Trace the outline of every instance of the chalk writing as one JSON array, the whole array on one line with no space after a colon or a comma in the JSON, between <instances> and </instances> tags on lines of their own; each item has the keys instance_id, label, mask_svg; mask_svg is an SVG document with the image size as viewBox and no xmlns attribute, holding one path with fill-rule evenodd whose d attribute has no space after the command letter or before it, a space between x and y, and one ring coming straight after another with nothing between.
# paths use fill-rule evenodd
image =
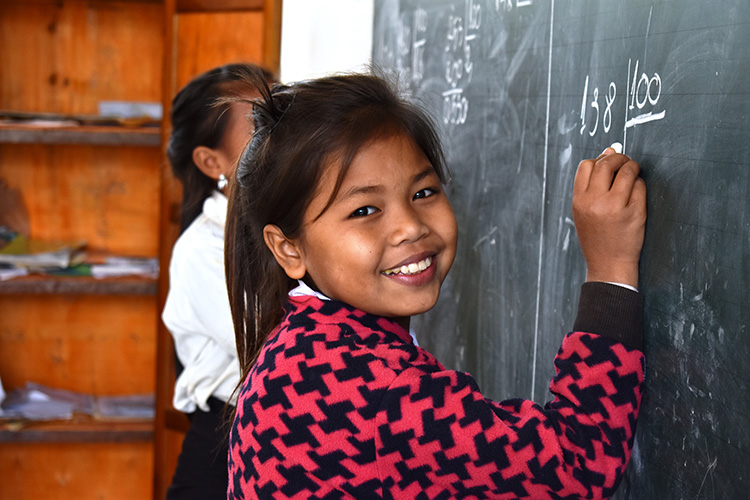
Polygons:
<instances>
[{"instance_id":1,"label":"chalk writing","mask_svg":"<svg viewBox=\"0 0 750 500\"><path fill-rule=\"evenodd\" d=\"M468 115L469 102L463 94L463 90L459 88L446 91L442 93L443 101L443 121L447 124L461 124L465 123Z\"/></svg>"},{"instance_id":2,"label":"chalk writing","mask_svg":"<svg viewBox=\"0 0 750 500\"><path fill-rule=\"evenodd\" d=\"M445 54L445 81L450 85L450 89L442 93L443 101L443 123L456 125L465 123L468 115L469 103L463 92L463 87L470 82L474 69L474 63L472 59L472 42L476 40L481 26L482 16L482 8L473 0L464 0L465 10L464 15L457 15L451 14L448 18L448 29L446 37Z\"/></svg>"},{"instance_id":3,"label":"chalk writing","mask_svg":"<svg viewBox=\"0 0 750 500\"><path fill-rule=\"evenodd\" d=\"M426 10L420 8L416 8L414 16L412 42L412 80L418 83L423 78L424 68L424 52L426 41L424 36L427 30L427 24L428 18Z\"/></svg>"},{"instance_id":4,"label":"chalk writing","mask_svg":"<svg viewBox=\"0 0 750 500\"><path fill-rule=\"evenodd\" d=\"M426 36L428 25L428 15L426 9L418 8L411 12L404 12L400 15L393 37L394 43L384 47L384 54L398 72L404 76L404 81L409 80L415 85L419 85L424 78L425 65L424 58L427 42Z\"/></svg>"},{"instance_id":5,"label":"chalk writing","mask_svg":"<svg viewBox=\"0 0 750 500\"><path fill-rule=\"evenodd\" d=\"M410 51L411 32L411 28L407 20L402 16L398 28L396 39L396 56L399 67L404 67L407 66L401 62L407 59Z\"/></svg>"},{"instance_id":6,"label":"chalk writing","mask_svg":"<svg viewBox=\"0 0 750 500\"><path fill-rule=\"evenodd\" d=\"M532 0L495 0L495 7L496 11L504 10L506 11L510 11L516 8L524 7L532 5Z\"/></svg>"},{"instance_id":7,"label":"chalk writing","mask_svg":"<svg viewBox=\"0 0 750 500\"><path fill-rule=\"evenodd\" d=\"M661 95L661 78L657 72L649 77L645 72L638 76L639 62L637 59L632 75L632 86L629 80L630 102L628 106L628 112L632 111L637 108L639 112L648 104L651 108L656 107ZM626 129L636 125L665 118L666 111L663 111L655 113L652 111L643 112L629 119L626 119ZM629 60L628 71L628 76L630 79L630 71L632 60Z\"/></svg>"},{"instance_id":8,"label":"chalk writing","mask_svg":"<svg viewBox=\"0 0 750 500\"><path fill-rule=\"evenodd\" d=\"M655 72L651 75L644 72L639 74L640 61L636 60L634 68L631 59L628 66L628 75L624 131L634 126L652 121L663 119L667 115L665 110L654 112L658 104L661 93L662 84L660 75ZM587 74L584 84L583 97L580 113L580 134L588 133L591 138L598 133L600 123L605 134L610 132L613 119L613 107L617 94L617 86L615 82L610 82L607 89L602 108L598 85L589 94L590 78ZM627 118L631 113L636 113L634 117Z\"/></svg>"}]
</instances>

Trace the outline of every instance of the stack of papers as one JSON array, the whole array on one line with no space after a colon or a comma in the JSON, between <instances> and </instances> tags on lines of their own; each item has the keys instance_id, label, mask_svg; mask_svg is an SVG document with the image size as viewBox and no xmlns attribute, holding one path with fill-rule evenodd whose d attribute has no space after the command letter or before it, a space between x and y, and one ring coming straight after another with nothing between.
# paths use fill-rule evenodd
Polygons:
<instances>
[{"instance_id":1,"label":"stack of papers","mask_svg":"<svg viewBox=\"0 0 750 500\"><path fill-rule=\"evenodd\" d=\"M95 416L99 418L110 419L115 418L150 419L155 417L155 398L154 394L135 394L137 395L113 396L100 396L95 398Z\"/></svg>"},{"instance_id":2,"label":"stack of papers","mask_svg":"<svg viewBox=\"0 0 750 500\"><path fill-rule=\"evenodd\" d=\"M64 390L45 387L41 385L29 382L25 387L11 391L7 396L0 409L0 417L22 418L30 420L62 420L71 419L75 412L93 415L93 398L88 395Z\"/></svg>"},{"instance_id":3,"label":"stack of papers","mask_svg":"<svg viewBox=\"0 0 750 500\"><path fill-rule=\"evenodd\" d=\"M54 420L67 420L72 419L75 413L83 414L105 419L119 418L126 419L150 419L155 417L155 398L153 394L141 394L118 396L95 396L66 390L47 387L29 381L23 388L19 388L10 392L0 406L0 418L24 419L37 421Z\"/></svg>"},{"instance_id":4,"label":"stack of papers","mask_svg":"<svg viewBox=\"0 0 750 500\"><path fill-rule=\"evenodd\" d=\"M137 275L154 278L158 277L159 268L158 259L154 258L120 257L109 257L101 264L93 264L91 267L91 275L96 278L104 278L129 275Z\"/></svg>"}]
</instances>

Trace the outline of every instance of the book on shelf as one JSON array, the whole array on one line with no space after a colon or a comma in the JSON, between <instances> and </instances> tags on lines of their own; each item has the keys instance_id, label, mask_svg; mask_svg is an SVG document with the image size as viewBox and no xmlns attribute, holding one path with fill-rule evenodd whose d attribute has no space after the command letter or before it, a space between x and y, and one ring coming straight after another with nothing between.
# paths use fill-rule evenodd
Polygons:
<instances>
[{"instance_id":1,"label":"book on shelf","mask_svg":"<svg viewBox=\"0 0 750 500\"><path fill-rule=\"evenodd\" d=\"M154 279L158 276L159 263L157 258L130 256L115 256L93 251L84 253L86 242L82 240L64 242L60 241L36 241L0 226L0 281L22 276L32 273L41 273L54 276L89 276L99 279L126 276L139 276Z\"/></svg>"},{"instance_id":2,"label":"book on shelf","mask_svg":"<svg viewBox=\"0 0 750 500\"><path fill-rule=\"evenodd\" d=\"M61 241L46 241L28 238L21 234L17 233L11 237L4 237L1 241L8 241L0 249L0 264L31 270L54 268L66 268L81 262L85 256L83 252L86 245L85 240Z\"/></svg>"}]
</instances>

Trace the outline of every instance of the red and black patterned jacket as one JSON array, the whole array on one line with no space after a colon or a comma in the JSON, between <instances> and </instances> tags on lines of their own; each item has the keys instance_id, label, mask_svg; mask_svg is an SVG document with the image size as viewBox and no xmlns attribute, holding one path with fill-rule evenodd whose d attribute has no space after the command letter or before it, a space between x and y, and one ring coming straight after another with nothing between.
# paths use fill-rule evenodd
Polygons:
<instances>
[{"instance_id":1,"label":"red and black patterned jacket","mask_svg":"<svg viewBox=\"0 0 750 500\"><path fill-rule=\"evenodd\" d=\"M269 337L240 394L230 439L228 495L230 499L444 499L523 498L542 499L605 498L614 493L629 458L641 398L644 356L639 349L642 336L642 300L638 294L617 286L598 283L583 285L575 331L565 337L555 360L556 374L549 387L555 399L543 407L526 400L490 401L483 396L471 375L446 369L433 356L413 343L408 333L389 319L369 315L340 302L321 300L312 296L290 298L284 319Z\"/></svg>"}]
</instances>

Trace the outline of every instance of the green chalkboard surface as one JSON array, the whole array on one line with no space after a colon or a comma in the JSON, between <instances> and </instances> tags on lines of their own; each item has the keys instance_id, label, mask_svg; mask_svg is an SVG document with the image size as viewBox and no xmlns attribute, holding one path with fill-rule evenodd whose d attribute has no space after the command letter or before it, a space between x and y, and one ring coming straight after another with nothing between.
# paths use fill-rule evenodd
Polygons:
<instances>
[{"instance_id":1,"label":"green chalkboard surface","mask_svg":"<svg viewBox=\"0 0 750 500\"><path fill-rule=\"evenodd\" d=\"M523 397L545 402L554 356L563 336L572 326L585 269L570 211L572 184L578 161L595 156L616 141L641 165L648 190L648 224L642 259L640 288L645 298L647 385L630 468L616 495L620 499L750 499L750 207L750 3L746 0L400 0L375 1L373 63L398 74L401 87L430 110L444 138L454 179L449 191L459 223L459 251L436 308L413 322L420 342L450 367L472 372L487 395L496 399Z\"/></svg>"}]
</instances>

